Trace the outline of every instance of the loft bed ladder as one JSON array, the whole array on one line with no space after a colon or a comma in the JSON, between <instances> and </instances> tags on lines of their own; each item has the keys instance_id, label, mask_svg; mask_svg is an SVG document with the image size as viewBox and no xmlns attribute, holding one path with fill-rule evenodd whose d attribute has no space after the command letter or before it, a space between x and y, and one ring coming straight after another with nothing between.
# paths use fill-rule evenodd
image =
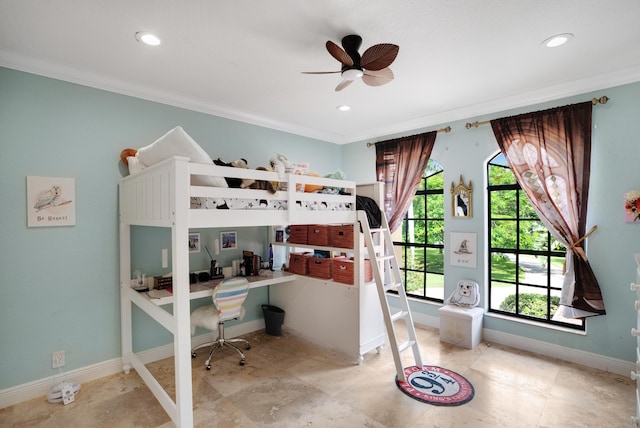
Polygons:
<instances>
[{"instance_id":1,"label":"loft bed ladder","mask_svg":"<svg viewBox=\"0 0 640 428\"><path fill-rule=\"evenodd\" d=\"M397 374L397 381L406 382L405 374L401 358L403 351L412 350L416 367L423 367L422 359L418 344L414 325L400 270L395 253L388 223L385 213L381 209L381 226L377 228L371 228L365 211L359 210L358 219L362 229L372 268L373 276L376 283L380 302L394 360ZM388 291L396 291L401 310L392 312L388 298L397 295L388 293ZM404 328L407 340L399 344L395 328Z\"/></svg>"}]
</instances>

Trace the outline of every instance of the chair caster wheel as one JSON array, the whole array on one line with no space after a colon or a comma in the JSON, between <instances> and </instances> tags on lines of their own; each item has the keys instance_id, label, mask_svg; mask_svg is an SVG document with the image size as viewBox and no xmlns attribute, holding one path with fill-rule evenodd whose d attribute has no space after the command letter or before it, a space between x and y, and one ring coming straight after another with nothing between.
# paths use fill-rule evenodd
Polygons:
<instances>
[{"instance_id":1,"label":"chair caster wheel","mask_svg":"<svg viewBox=\"0 0 640 428\"><path fill-rule=\"evenodd\" d=\"M207 365L205 366L206 370L210 371L211 369L211 365Z\"/></svg>"},{"instance_id":2,"label":"chair caster wheel","mask_svg":"<svg viewBox=\"0 0 640 428\"><path fill-rule=\"evenodd\" d=\"M196 358L197 354L194 352L192 352L191 356L193 357L191 358Z\"/></svg>"},{"instance_id":3,"label":"chair caster wheel","mask_svg":"<svg viewBox=\"0 0 640 428\"><path fill-rule=\"evenodd\" d=\"M240 360L239 364L240 366L244 366L245 364L245 360L243 359L241 360Z\"/></svg>"},{"instance_id":4,"label":"chair caster wheel","mask_svg":"<svg viewBox=\"0 0 640 428\"><path fill-rule=\"evenodd\" d=\"M245 348L247 350L249 350L251 347L248 343Z\"/></svg>"}]
</instances>

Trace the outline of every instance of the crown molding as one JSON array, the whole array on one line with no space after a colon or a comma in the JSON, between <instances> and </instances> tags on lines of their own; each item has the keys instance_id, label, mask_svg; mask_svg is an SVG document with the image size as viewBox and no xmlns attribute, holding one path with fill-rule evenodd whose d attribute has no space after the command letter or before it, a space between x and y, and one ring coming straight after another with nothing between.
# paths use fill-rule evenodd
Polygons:
<instances>
[{"instance_id":1,"label":"crown molding","mask_svg":"<svg viewBox=\"0 0 640 428\"><path fill-rule=\"evenodd\" d=\"M460 120L467 120L477 117L581 94L640 81L640 66L631 67L596 76L546 88L424 116L411 120L399 122L392 125L373 129L363 133L347 135L340 135L271 119L252 112L232 109L201 98L112 78L106 75L79 69L37 58L0 50L0 66L137 98L224 118L335 144L346 144L385 137L440 125Z\"/></svg>"}]
</instances>

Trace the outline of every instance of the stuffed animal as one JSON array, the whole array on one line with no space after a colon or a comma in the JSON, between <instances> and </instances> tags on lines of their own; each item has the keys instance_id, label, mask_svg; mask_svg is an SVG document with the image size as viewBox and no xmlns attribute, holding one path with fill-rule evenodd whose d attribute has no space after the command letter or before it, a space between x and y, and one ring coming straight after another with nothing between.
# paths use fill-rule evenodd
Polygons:
<instances>
[{"instance_id":1,"label":"stuffed animal","mask_svg":"<svg viewBox=\"0 0 640 428\"><path fill-rule=\"evenodd\" d=\"M244 179L228 177L225 177L226 182L230 188L246 188L266 190L273 194L277 191L276 186L272 183L264 180ZM242 168L248 168L248 163L244 158L227 163L218 158L219 159L213 161L215 165ZM264 167L257 167L256 170L260 170L267 171L268 169Z\"/></svg>"},{"instance_id":2,"label":"stuffed animal","mask_svg":"<svg viewBox=\"0 0 640 428\"><path fill-rule=\"evenodd\" d=\"M447 299L446 303L469 308L477 306L480 298L479 291L479 286L476 282L469 280L462 280L458 282L456 289L452 295Z\"/></svg>"},{"instance_id":3,"label":"stuffed animal","mask_svg":"<svg viewBox=\"0 0 640 428\"><path fill-rule=\"evenodd\" d=\"M213 161L213 163L218 166L234 167L243 168L247 168L247 161L244 159L240 159L229 163L225 162L219 158ZM228 177L224 177L227 184L229 188L241 188L244 181L240 178Z\"/></svg>"},{"instance_id":4,"label":"stuffed animal","mask_svg":"<svg viewBox=\"0 0 640 428\"><path fill-rule=\"evenodd\" d=\"M128 157L135 157L137 153L136 149L127 148L123 150L122 149L120 156L120 158L122 162L125 166L128 166Z\"/></svg>"}]
</instances>

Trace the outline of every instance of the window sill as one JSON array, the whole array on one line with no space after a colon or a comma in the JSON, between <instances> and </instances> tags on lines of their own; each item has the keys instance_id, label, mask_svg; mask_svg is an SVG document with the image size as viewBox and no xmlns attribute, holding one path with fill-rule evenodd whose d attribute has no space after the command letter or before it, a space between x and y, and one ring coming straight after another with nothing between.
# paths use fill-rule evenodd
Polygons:
<instances>
[{"instance_id":1,"label":"window sill","mask_svg":"<svg viewBox=\"0 0 640 428\"><path fill-rule=\"evenodd\" d=\"M539 322L534 321L525 319L517 318L489 312L485 310L485 317L488 317L518 323L550 330L560 331L559 332L575 334L581 336L586 336L587 334L586 330L579 330L561 326Z\"/></svg>"}]
</instances>

